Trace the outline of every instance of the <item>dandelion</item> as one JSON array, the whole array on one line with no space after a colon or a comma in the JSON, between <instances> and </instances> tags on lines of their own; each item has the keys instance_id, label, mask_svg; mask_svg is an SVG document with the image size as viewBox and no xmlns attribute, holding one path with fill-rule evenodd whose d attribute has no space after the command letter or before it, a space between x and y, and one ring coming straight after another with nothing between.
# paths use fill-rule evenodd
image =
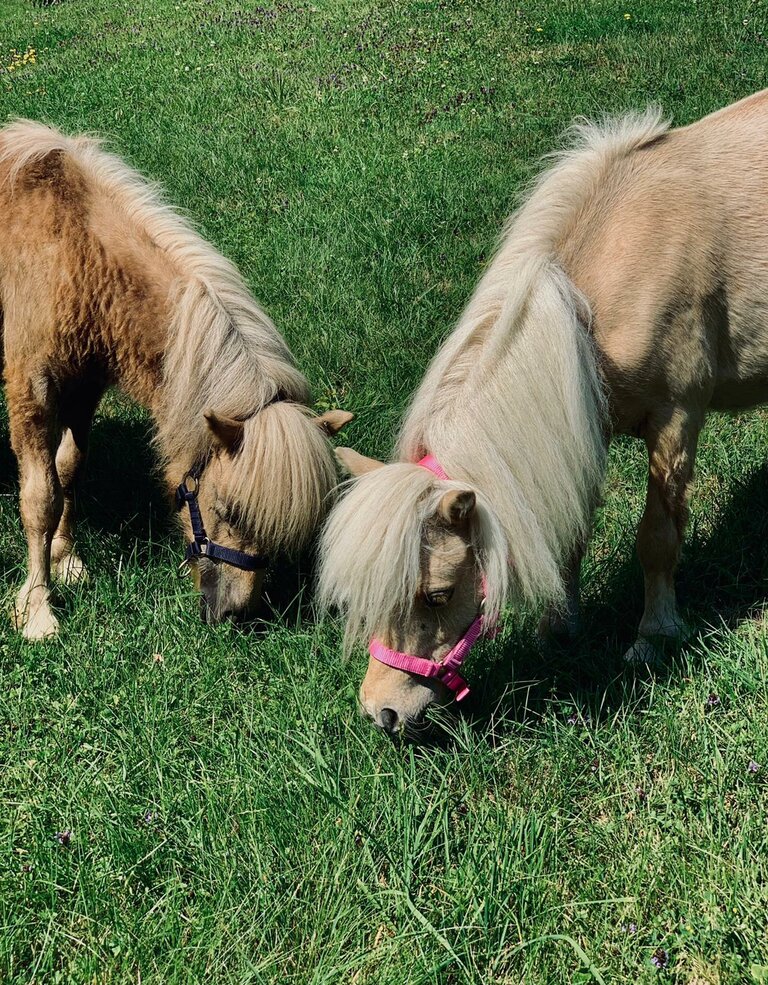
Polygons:
<instances>
[{"instance_id":1,"label":"dandelion","mask_svg":"<svg viewBox=\"0 0 768 985\"><path fill-rule=\"evenodd\" d=\"M624 19L626 20L630 20L632 17L633 16L629 13L624 13Z\"/></svg>"},{"instance_id":2,"label":"dandelion","mask_svg":"<svg viewBox=\"0 0 768 985\"><path fill-rule=\"evenodd\" d=\"M8 73L25 67L30 64L35 64L37 54L36 49L32 46L28 46L26 50L22 53L15 49L12 50L10 57L10 63L5 66Z\"/></svg>"},{"instance_id":3,"label":"dandelion","mask_svg":"<svg viewBox=\"0 0 768 985\"><path fill-rule=\"evenodd\" d=\"M536 32L542 32L543 30L544 29L540 26L538 26L535 28Z\"/></svg>"}]
</instances>

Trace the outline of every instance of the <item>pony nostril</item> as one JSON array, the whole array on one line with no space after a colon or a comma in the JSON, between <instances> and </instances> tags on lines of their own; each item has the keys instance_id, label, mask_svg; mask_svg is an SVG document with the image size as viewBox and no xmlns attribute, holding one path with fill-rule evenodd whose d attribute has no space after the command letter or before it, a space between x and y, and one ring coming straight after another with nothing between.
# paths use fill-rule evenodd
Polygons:
<instances>
[{"instance_id":1,"label":"pony nostril","mask_svg":"<svg viewBox=\"0 0 768 985\"><path fill-rule=\"evenodd\" d=\"M379 713L379 722L382 728L389 732L394 732L398 724L398 715L394 710L388 707L383 707Z\"/></svg>"}]
</instances>

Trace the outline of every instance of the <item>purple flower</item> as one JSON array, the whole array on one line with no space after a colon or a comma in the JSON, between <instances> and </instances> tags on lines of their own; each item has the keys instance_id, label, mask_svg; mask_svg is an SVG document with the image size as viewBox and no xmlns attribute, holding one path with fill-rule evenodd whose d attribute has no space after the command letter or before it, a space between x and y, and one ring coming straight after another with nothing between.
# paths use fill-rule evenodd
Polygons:
<instances>
[{"instance_id":1,"label":"purple flower","mask_svg":"<svg viewBox=\"0 0 768 985\"><path fill-rule=\"evenodd\" d=\"M647 799L647 793L641 786L635 786L635 792L637 797L640 802L645 802Z\"/></svg>"},{"instance_id":2,"label":"purple flower","mask_svg":"<svg viewBox=\"0 0 768 985\"><path fill-rule=\"evenodd\" d=\"M750 760L747 767L748 772L753 773L753 774L759 772L761 768L759 764L755 760Z\"/></svg>"},{"instance_id":3,"label":"purple flower","mask_svg":"<svg viewBox=\"0 0 768 985\"><path fill-rule=\"evenodd\" d=\"M567 725L576 725L578 722L578 716L576 712L573 712L566 720Z\"/></svg>"},{"instance_id":4,"label":"purple flower","mask_svg":"<svg viewBox=\"0 0 768 985\"><path fill-rule=\"evenodd\" d=\"M707 699L706 698L705 707L707 709L713 709L720 706L721 702L720 698L715 692L710 692Z\"/></svg>"},{"instance_id":5,"label":"purple flower","mask_svg":"<svg viewBox=\"0 0 768 985\"><path fill-rule=\"evenodd\" d=\"M69 830L65 830L55 833L55 839L62 847L66 848L70 847L72 836L72 832Z\"/></svg>"},{"instance_id":6,"label":"purple flower","mask_svg":"<svg viewBox=\"0 0 768 985\"><path fill-rule=\"evenodd\" d=\"M632 922L631 921L628 928L629 932L629 933L634 934L637 932L637 927L636 923Z\"/></svg>"},{"instance_id":7,"label":"purple flower","mask_svg":"<svg viewBox=\"0 0 768 985\"><path fill-rule=\"evenodd\" d=\"M669 956L667 951L662 948L658 948L651 957L651 962L657 969L662 970L667 968L669 964Z\"/></svg>"}]
</instances>

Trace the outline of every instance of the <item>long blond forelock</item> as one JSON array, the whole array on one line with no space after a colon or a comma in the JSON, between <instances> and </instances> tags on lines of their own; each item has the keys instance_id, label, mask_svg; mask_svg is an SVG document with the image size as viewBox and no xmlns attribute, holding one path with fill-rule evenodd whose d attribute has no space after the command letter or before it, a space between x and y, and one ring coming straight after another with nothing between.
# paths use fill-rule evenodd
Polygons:
<instances>
[{"instance_id":1,"label":"long blond forelock","mask_svg":"<svg viewBox=\"0 0 768 985\"><path fill-rule=\"evenodd\" d=\"M426 469L408 463L392 463L349 483L326 525L320 543L320 570L317 601L324 607L337 606L346 616L344 648L347 654L355 644L380 635L393 626L408 620L421 583L425 525L436 514L440 500L451 489L462 490L468 487L460 482L438 480ZM508 569L504 534L483 494L476 491L477 505L470 521L470 537L479 576L484 576L487 587L485 610L490 619L496 617L508 592Z\"/></svg>"},{"instance_id":2,"label":"long blond forelock","mask_svg":"<svg viewBox=\"0 0 768 985\"><path fill-rule=\"evenodd\" d=\"M235 505L244 529L251 533L260 551L272 552L278 549L297 550L306 545L331 506L338 479L334 457L325 432L314 422L312 412L298 404L282 401L266 407L244 423L243 438L237 453L232 457L232 468L228 483L228 495Z\"/></svg>"}]
</instances>

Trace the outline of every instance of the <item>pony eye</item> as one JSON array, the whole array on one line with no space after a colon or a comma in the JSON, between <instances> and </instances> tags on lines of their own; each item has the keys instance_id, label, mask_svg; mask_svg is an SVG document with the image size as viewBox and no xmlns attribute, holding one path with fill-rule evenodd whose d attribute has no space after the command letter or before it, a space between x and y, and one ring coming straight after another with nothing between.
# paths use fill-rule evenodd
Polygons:
<instances>
[{"instance_id":1,"label":"pony eye","mask_svg":"<svg viewBox=\"0 0 768 985\"><path fill-rule=\"evenodd\" d=\"M424 597L426 606L434 608L446 605L454 595L454 589L452 586L447 588L434 590L426 593Z\"/></svg>"}]
</instances>

